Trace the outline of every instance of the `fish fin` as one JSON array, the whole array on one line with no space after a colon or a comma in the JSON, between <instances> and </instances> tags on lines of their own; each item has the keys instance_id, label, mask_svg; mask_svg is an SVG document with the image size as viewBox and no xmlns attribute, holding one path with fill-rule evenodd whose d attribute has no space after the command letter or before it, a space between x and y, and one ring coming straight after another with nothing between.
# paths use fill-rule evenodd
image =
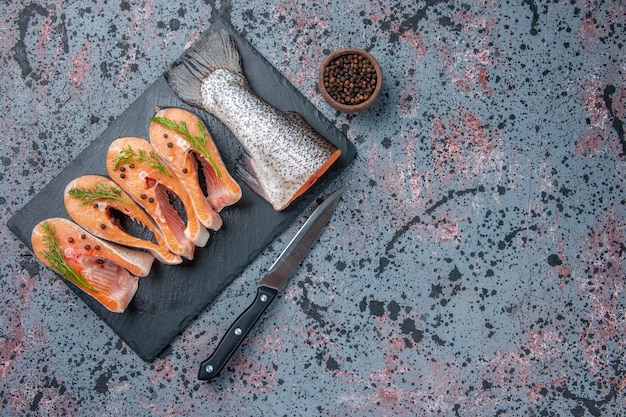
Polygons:
<instances>
[{"instance_id":1,"label":"fish fin","mask_svg":"<svg viewBox=\"0 0 626 417\"><path fill-rule=\"evenodd\" d=\"M182 100L196 107L202 107L201 87L204 79L217 69L223 69L234 73L243 75L240 56L235 42L226 30L222 29L201 37L179 58L174 62L166 74L166 78L169 84Z\"/></svg>"},{"instance_id":2,"label":"fish fin","mask_svg":"<svg viewBox=\"0 0 626 417\"><path fill-rule=\"evenodd\" d=\"M286 111L285 114L291 117L295 120L300 121L304 121L304 117L298 112L294 111Z\"/></svg>"},{"instance_id":3,"label":"fish fin","mask_svg":"<svg viewBox=\"0 0 626 417\"><path fill-rule=\"evenodd\" d=\"M235 165L235 171L236 175L256 193L266 200L268 200L268 197L261 183L259 182L254 163L253 159L247 154L243 154L237 161Z\"/></svg>"}]
</instances>

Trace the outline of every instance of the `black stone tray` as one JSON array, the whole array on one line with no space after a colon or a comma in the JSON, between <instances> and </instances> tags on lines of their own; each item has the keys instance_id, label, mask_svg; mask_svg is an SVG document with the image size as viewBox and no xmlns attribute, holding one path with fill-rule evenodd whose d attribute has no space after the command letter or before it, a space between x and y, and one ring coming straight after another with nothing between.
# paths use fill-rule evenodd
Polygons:
<instances>
[{"instance_id":1,"label":"black stone tray","mask_svg":"<svg viewBox=\"0 0 626 417\"><path fill-rule=\"evenodd\" d=\"M352 162L356 154L353 144L343 135L239 34L225 20L217 19L206 32L223 28L229 31L238 45L246 75L255 91L266 100L282 110L299 112L316 130L341 149L342 155L330 172L285 212L277 212L267 203L242 183L243 197L239 203L222 211L223 227L212 235L206 248L197 248L194 260L175 266L166 266L156 261L149 276L141 279L137 293L125 312L120 314L111 313L72 284L63 280L117 335L145 361L153 361L184 328L202 312L205 307L279 234L315 199L322 190ZM157 107L181 107L192 111L203 119L212 135L230 172L234 172L234 164L242 149L229 130L211 115L181 102L162 75L89 146L39 193L9 220L8 225L15 235L31 249L30 234L35 225L46 218L57 217L69 218L63 204L63 191L67 183L76 177L87 174L106 175L105 156L110 142L121 136L148 137L149 120ZM316 65L312 64L311 71L314 76Z\"/></svg>"}]
</instances>

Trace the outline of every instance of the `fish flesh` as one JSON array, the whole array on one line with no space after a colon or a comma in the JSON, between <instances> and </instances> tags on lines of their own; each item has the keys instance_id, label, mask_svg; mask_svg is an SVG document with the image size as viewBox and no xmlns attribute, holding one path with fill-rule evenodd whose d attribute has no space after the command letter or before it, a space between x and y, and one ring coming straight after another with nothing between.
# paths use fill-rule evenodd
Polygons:
<instances>
[{"instance_id":1,"label":"fish flesh","mask_svg":"<svg viewBox=\"0 0 626 417\"><path fill-rule=\"evenodd\" d=\"M242 179L277 210L283 210L308 189L327 171L340 156L341 151L318 133L297 113L281 111L258 96L251 87L244 73L237 45L225 29L209 33L197 41L176 61L166 73L168 83L183 101L205 110L216 117L229 128L244 149L246 154L238 168Z\"/></svg>"},{"instance_id":2,"label":"fish flesh","mask_svg":"<svg viewBox=\"0 0 626 417\"><path fill-rule=\"evenodd\" d=\"M59 218L50 218L37 224L32 231L31 240L33 251L40 261L87 294L94 298L110 311L120 313L125 310L137 291L139 278L148 275L155 257L146 252L133 250L95 237L70 220Z\"/></svg>"},{"instance_id":3,"label":"fish flesh","mask_svg":"<svg viewBox=\"0 0 626 417\"><path fill-rule=\"evenodd\" d=\"M240 200L242 194L240 186L230 175L212 138L204 123L194 114L184 109L172 107L158 110L151 120L149 131L150 142L161 157L171 168L191 195L201 197L195 201L192 197L195 207L208 206L214 211L219 213L223 208L234 204Z\"/></svg>"},{"instance_id":4,"label":"fish flesh","mask_svg":"<svg viewBox=\"0 0 626 417\"><path fill-rule=\"evenodd\" d=\"M110 144L106 158L107 174L127 193L152 217L163 233L167 246L172 252L190 260L194 257L195 246L205 246L209 238L209 232L199 221L188 194L182 186L179 180L170 171L156 153L153 147L147 140L136 137L123 137L115 140Z\"/></svg>"},{"instance_id":5,"label":"fish flesh","mask_svg":"<svg viewBox=\"0 0 626 417\"><path fill-rule=\"evenodd\" d=\"M110 177L126 192L150 215L161 230L165 238L168 248L174 253L192 260L196 246L205 246L209 238L209 233L199 221L188 195L177 178L165 165L163 161L159 158L151 144L146 139L135 137L122 137L115 140L110 144L106 158L107 171Z\"/></svg>"},{"instance_id":6,"label":"fish flesh","mask_svg":"<svg viewBox=\"0 0 626 417\"><path fill-rule=\"evenodd\" d=\"M240 200L242 194L241 189L229 173L210 134L201 120L194 114L181 108L165 108L158 111L151 119L149 130L149 139L156 152L178 178L188 193L197 215L202 224L209 229L216 230L222 226L222 220L218 213L225 207L233 204Z\"/></svg>"},{"instance_id":7,"label":"fish flesh","mask_svg":"<svg viewBox=\"0 0 626 417\"><path fill-rule=\"evenodd\" d=\"M103 239L137 249L148 251L162 263L171 265L180 264L182 260L181 256L173 253L168 248L162 232L152 219L136 204L132 198L113 181L106 177L98 175L85 175L75 179L68 183L64 191L64 203L67 212L76 223L92 234ZM133 222L137 231L134 235L129 232L128 222Z\"/></svg>"}]
</instances>

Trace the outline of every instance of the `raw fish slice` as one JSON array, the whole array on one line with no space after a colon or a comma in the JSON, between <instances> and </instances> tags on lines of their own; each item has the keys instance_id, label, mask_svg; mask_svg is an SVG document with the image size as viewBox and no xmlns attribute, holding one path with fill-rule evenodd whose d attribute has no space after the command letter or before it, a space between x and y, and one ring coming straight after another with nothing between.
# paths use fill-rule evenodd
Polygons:
<instances>
[{"instance_id":1,"label":"raw fish slice","mask_svg":"<svg viewBox=\"0 0 626 417\"><path fill-rule=\"evenodd\" d=\"M283 112L265 101L254 92L243 72L236 44L224 29L200 38L172 67L166 75L169 84L182 100L192 105L203 109L215 116L228 127L244 148L250 159L240 167L246 172L241 178L277 210L283 210L308 189L328 170L339 157L341 151L315 131L301 116Z\"/></svg>"},{"instance_id":2,"label":"raw fish slice","mask_svg":"<svg viewBox=\"0 0 626 417\"><path fill-rule=\"evenodd\" d=\"M124 312L137 291L139 276L147 276L155 257L146 252L132 250L100 239L92 235L71 221L60 218L52 218L43 221L36 225L31 234L31 241L34 253L43 263L57 272L64 278L101 303L104 307L113 312Z\"/></svg>"},{"instance_id":3,"label":"raw fish slice","mask_svg":"<svg viewBox=\"0 0 626 417\"><path fill-rule=\"evenodd\" d=\"M222 221L217 213L225 207L236 203L241 197L241 189L228 172L212 139L201 120L191 113L181 108L168 108L158 111L152 119L149 130L150 141L158 154L164 160L179 179L189 194L200 221L209 229L216 230L221 227Z\"/></svg>"},{"instance_id":4,"label":"raw fish slice","mask_svg":"<svg viewBox=\"0 0 626 417\"><path fill-rule=\"evenodd\" d=\"M112 142L107 153L106 163L109 176L141 206L152 217L163 233L167 245L171 251L188 259L193 259L195 248L194 244L200 246L205 246L209 238L209 232L199 221L189 197L179 180L167 169L148 141L134 137L123 137ZM182 204L179 212L172 204Z\"/></svg>"},{"instance_id":5,"label":"raw fish slice","mask_svg":"<svg viewBox=\"0 0 626 417\"><path fill-rule=\"evenodd\" d=\"M137 205L131 197L109 178L97 175L86 175L75 179L66 186L64 193L64 201L66 210L73 220L88 231L98 237L133 248L145 250L149 252L163 263L172 265L182 263L182 258L169 250L161 231L151 218ZM124 228L120 220L120 214L135 222L153 238L156 242L132 235Z\"/></svg>"}]
</instances>

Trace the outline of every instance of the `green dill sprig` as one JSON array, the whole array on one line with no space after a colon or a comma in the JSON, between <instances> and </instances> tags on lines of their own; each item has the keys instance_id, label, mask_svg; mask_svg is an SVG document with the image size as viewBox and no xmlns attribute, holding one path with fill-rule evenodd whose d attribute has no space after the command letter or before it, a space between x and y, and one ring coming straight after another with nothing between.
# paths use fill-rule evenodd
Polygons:
<instances>
[{"instance_id":1,"label":"green dill sprig","mask_svg":"<svg viewBox=\"0 0 626 417\"><path fill-rule=\"evenodd\" d=\"M141 149L137 152L128 144L128 147L120 150L121 156L115 159L115 165L114 169L117 170L120 166L136 162L145 162L151 167L156 169L168 177L172 177L172 175L166 167L162 164L161 160L155 152L151 150L148 154L145 150Z\"/></svg>"},{"instance_id":2,"label":"green dill sprig","mask_svg":"<svg viewBox=\"0 0 626 417\"><path fill-rule=\"evenodd\" d=\"M69 195L77 199L81 200L81 205L86 205L94 201L101 200L116 200L126 204L133 204L121 197L121 190L112 186L108 186L102 183L98 183L93 189L89 189L80 187L70 189L68 192Z\"/></svg>"},{"instance_id":3,"label":"green dill sprig","mask_svg":"<svg viewBox=\"0 0 626 417\"><path fill-rule=\"evenodd\" d=\"M190 143L194 149L198 150L209 162L214 169L218 177L222 177L219 168L206 147L207 137L206 129L203 123L199 120L198 124L200 132L200 136L194 136L189 133L186 123L182 120L178 125L175 121L162 117L153 116L151 120L181 135L183 139Z\"/></svg>"},{"instance_id":4,"label":"green dill sprig","mask_svg":"<svg viewBox=\"0 0 626 417\"><path fill-rule=\"evenodd\" d=\"M75 284L93 292L98 292L95 288L91 286L83 276L68 265L60 248L60 243L53 226L48 221L44 221L42 227L44 232L43 239L46 245L47 251L40 252L41 257L42 256L50 263L51 267L67 279Z\"/></svg>"}]
</instances>

